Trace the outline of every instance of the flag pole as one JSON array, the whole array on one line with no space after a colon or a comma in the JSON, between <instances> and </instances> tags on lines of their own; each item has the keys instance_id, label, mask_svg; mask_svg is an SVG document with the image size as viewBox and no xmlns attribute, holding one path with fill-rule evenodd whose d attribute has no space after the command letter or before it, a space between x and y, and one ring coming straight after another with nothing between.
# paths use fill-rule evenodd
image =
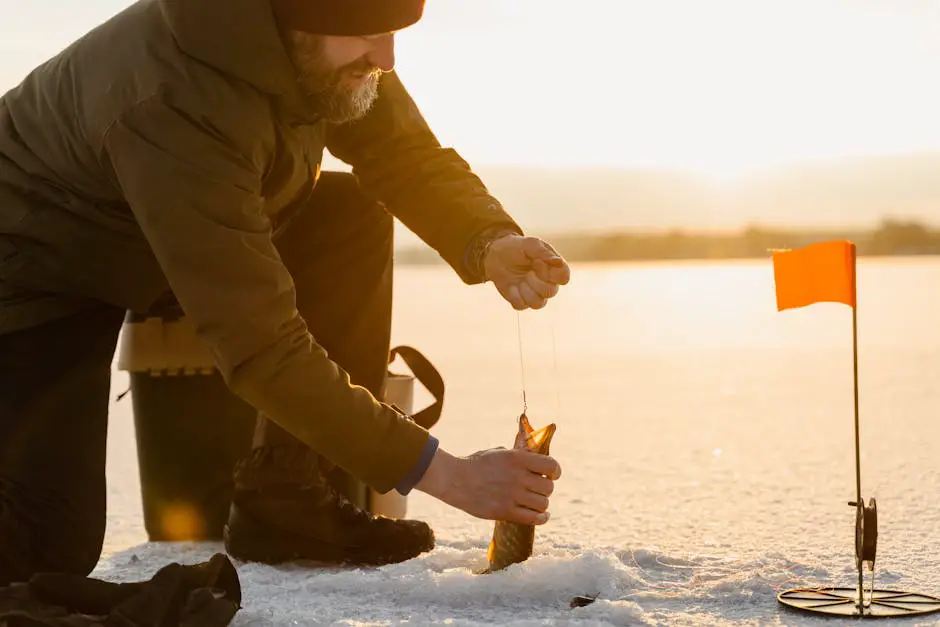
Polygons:
<instances>
[{"instance_id":1,"label":"flag pole","mask_svg":"<svg viewBox=\"0 0 940 627\"><path fill-rule=\"evenodd\" d=\"M856 509L864 507L862 498L861 485L860 440L859 399L858 360L857 299L857 262L855 245L851 247L852 264L852 304L853 364L854 425L855 437L855 455L856 489L857 494L856 503ZM859 555L857 559L858 577L858 603L859 613L863 614L863 596L864 592L863 583L863 562Z\"/></svg>"},{"instance_id":2,"label":"flag pole","mask_svg":"<svg viewBox=\"0 0 940 627\"><path fill-rule=\"evenodd\" d=\"M802 307L816 302L829 301L851 305L852 313L853 380L855 444L856 501L847 503L856 509L855 538L855 553L858 572L858 587L854 590L849 586L823 586L815 588L799 587L781 592L776 596L779 602L791 608L818 614L846 617L853 614L861 618L909 616L940 612L940 597L896 590L877 590L874 585L874 571L878 532L876 500L871 498L867 507L862 501L861 480L858 357L858 335L856 287L856 248L853 242L826 242L798 251L774 251L774 270L778 310ZM872 582L867 612L864 593L864 566L867 562L872 573ZM851 611L852 605L856 606L856 612ZM847 256L850 263L846 269Z\"/></svg>"},{"instance_id":3,"label":"flag pole","mask_svg":"<svg viewBox=\"0 0 940 627\"><path fill-rule=\"evenodd\" d=\"M859 395L858 372L857 325L857 317L856 310L853 306L852 311L853 341L853 372L854 406L855 438L856 474L857 502L862 503L861 488L860 451L859 420Z\"/></svg>"},{"instance_id":4,"label":"flag pole","mask_svg":"<svg viewBox=\"0 0 940 627\"><path fill-rule=\"evenodd\" d=\"M857 320L856 306L852 306L853 348L853 372L854 406L855 439L856 485L857 493L856 508L863 507L861 487L859 416L859 390L858 377ZM859 559L857 564L858 570L858 593L859 613L863 613L863 562Z\"/></svg>"}]
</instances>

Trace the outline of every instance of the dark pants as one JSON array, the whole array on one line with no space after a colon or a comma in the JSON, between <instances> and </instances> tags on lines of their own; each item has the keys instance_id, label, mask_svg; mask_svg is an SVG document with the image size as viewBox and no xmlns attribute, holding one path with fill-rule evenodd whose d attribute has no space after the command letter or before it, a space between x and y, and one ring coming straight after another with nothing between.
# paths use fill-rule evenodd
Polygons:
<instances>
[{"instance_id":1,"label":"dark pants","mask_svg":"<svg viewBox=\"0 0 940 627\"><path fill-rule=\"evenodd\" d=\"M110 381L115 346L126 312L103 302L100 308L0 337L0 585L26 579L35 571L90 573L100 557L106 522L105 461ZM275 242L297 285L299 309L316 339L353 380L379 396L386 377L391 325L393 220L382 207L363 197L352 175L324 172L311 200ZM149 437L155 448L149 462L156 467L173 467L173 460L188 459L189 476L161 477L164 487L175 483L197 502L195 507L208 512L202 535L218 538L227 511L233 461L250 450L254 420L226 420L226 415L238 414L241 401L232 397L217 378L208 384L206 375L180 378L181 385L217 386L208 396L232 407L196 406L201 422L193 422L193 410L173 424L154 425ZM142 464L151 451L142 446Z\"/></svg>"}]
</instances>

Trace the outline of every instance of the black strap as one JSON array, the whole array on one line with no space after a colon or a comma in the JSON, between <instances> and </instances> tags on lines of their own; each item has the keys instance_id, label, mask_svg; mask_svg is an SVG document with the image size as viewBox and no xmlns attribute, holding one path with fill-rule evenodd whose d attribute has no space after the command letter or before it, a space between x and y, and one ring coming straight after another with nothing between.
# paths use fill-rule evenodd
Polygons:
<instances>
[{"instance_id":1,"label":"black strap","mask_svg":"<svg viewBox=\"0 0 940 627\"><path fill-rule=\"evenodd\" d=\"M419 412L412 415L413 421L429 431L439 421L443 407L445 387L443 379L437 370L424 355L414 348L409 346L398 346L391 349L388 363L391 364L397 356L401 357L412 371L415 377L428 391L434 397L435 402Z\"/></svg>"}]
</instances>

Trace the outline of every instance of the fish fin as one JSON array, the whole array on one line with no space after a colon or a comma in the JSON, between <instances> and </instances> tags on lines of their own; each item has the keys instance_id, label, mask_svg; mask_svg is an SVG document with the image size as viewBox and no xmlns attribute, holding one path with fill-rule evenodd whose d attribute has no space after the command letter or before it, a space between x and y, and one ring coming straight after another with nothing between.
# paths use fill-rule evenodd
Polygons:
<instances>
[{"instance_id":1,"label":"fish fin","mask_svg":"<svg viewBox=\"0 0 940 627\"><path fill-rule=\"evenodd\" d=\"M556 429L556 425L552 423L538 430L533 428L526 414L522 413L519 417L519 427L515 438L513 447L517 449L528 449L543 454L548 454L550 443Z\"/></svg>"},{"instance_id":2,"label":"fish fin","mask_svg":"<svg viewBox=\"0 0 940 627\"><path fill-rule=\"evenodd\" d=\"M495 532L488 547L487 554L487 558L489 562L492 562L495 554L496 548L496 536Z\"/></svg>"},{"instance_id":3,"label":"fish fin","mask_svg":"<svg viewBox=\"0 0 940 627\"><path fill-rule=\"evenodd\" d=\"M481 570L473 571L473 573L478 575L483 574L491 574L491 565L495 556L496 546L496 533L494 529L494 534L488 547L487 552L487 560L490 565L485 568Z\"/></svg>"},{"instance_id":4,"label":"fish fin","mask_svg":"<svg viewBox=\"0 0 940 627\"><path fill-rule=\"evenodd\" d=\"M548 455L552 438L556 430L556 424L552 423L528 435L526 442L526 447L538 453Z\"/></svg>"}]
</instances>

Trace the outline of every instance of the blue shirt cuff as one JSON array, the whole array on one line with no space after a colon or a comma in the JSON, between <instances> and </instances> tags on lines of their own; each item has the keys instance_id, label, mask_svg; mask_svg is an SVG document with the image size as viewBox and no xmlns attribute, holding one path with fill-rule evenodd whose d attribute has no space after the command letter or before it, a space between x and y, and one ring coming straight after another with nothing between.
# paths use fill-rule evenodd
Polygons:
<instances>
[{"instance_id":1,"label":"blue shirt cuff","mask_svg":"<svg viewBox=\"0 0 940 627\"><path fill-rule=\"evenodd\" d=\"M429 433L429 437L416 463L405 477L395 488L401 495L407 495L413 488L423 477L429 466L439 446L439 440Z\"/></svg>"}]
</instances>

